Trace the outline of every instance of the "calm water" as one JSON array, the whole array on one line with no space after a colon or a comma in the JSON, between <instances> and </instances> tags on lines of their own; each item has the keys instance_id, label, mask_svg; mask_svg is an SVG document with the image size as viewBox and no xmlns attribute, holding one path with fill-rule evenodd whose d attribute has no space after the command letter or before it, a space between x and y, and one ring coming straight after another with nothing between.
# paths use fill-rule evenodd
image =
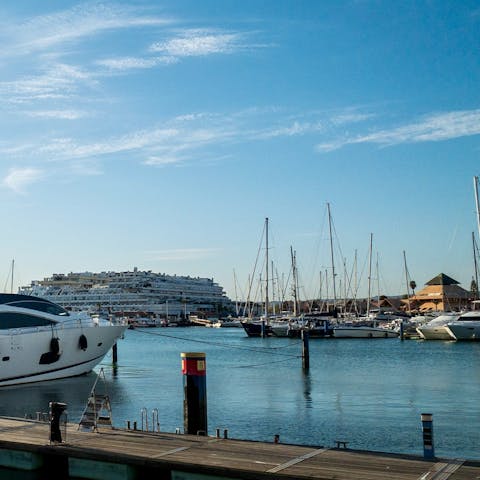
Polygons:
<instances>
[{"instance_id":1,"label":"calm water","mask_svg":"<svg viewBox=\"0 0 480 480\"><path fill-rule=\"evenodd\" d=\"M303 374L300 357L301 347L299 340L247 338L242 329L211 329L199 328L129 330L118 346L119 367L113 370L109 356L103 362L115 425L124 428L126 420L141 422L141 408L146 407L149 412L158 408L162 431L172 431L183 426L183 397L180 352L205 351L207 358L208 417L210 435L214 434L215 428L228 429L230 437L272 441L275 434L279 434L281 442L333 446L335 440L347 440L350 448L405 453L423 454L420 413L433 413L435 450L438 456L480 459L480 343L401 341L394 339L362 340L333 340L311 339L310 344L310 373ZM0 415L18 416L48 410L49 401L67 402L69 421L79 422L88 394L97 375L91 374L83 377L1 389Z\"/></svg>"}]
</instances>

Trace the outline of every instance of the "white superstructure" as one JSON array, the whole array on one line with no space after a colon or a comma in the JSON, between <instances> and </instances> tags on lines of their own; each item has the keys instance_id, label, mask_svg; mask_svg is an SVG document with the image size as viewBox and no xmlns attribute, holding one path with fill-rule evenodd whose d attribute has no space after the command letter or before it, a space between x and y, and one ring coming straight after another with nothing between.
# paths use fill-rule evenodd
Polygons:
<instances>
[{"instance_id":1,"label":"white superstructure","mask_svg":"<svg viewBox=\"0 0 480 480\"><path fill-rule=\"evenodd\" d=\"M133 271L117 272L55 274L40 281L33 281L29 286L21 288L20 292L46 298L72 311L106 312L114 314L131 314L139 313L153 315L187 315L200 310L222 312L230 307L231 303L222 288L210 278L206 278L170 275L134 269Z\"/></svg>"}]
</instances>

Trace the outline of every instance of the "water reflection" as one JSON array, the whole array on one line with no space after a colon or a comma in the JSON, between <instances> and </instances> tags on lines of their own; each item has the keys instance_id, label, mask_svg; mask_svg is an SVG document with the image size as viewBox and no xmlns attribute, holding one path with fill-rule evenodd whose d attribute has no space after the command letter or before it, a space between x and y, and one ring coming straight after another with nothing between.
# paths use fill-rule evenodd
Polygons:
<instances>
[{"instance_id":1,"label":"water reflection","mask_svg":"<svg viewBox=\"0 0 480 480\"><path fill-rule=\"evenodd\" d=\"M312 408L313 406L312 393L312 384L311 377L309 371L305 372L304 370L302 378L303 382L303 393L305 401L305 404L306 408Z\"/></svg>"},{"instance_id":2,"label":"water reflection","mask_svg":"<svg viewBox=\"0 0 480 480\"><path fill-rule=\"evenodd\" d=\"M70 378L2 388L2 401L0 405L0 415L5 416L23 417L28 416L36 419L36 412L48 412L50 402L55 401L67 404L67 412L69 421L75 422L79 420L97 376L94 371L86 375ZM121 392L122 388L108 373L104 382L99 380L98 387L101 394L106 389L106 393L113 396L126 396Z\"/></svg>"}]
</instances>

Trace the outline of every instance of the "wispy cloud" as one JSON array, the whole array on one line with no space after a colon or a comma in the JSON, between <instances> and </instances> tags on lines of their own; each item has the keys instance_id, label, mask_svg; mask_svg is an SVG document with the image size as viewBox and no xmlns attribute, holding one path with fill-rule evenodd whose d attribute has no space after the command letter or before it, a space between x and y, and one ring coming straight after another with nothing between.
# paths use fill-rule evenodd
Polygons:
<instances>
[{"instance_id":1,"label":"wispy cloud","mask_svg":"<svg viewBox=\"0 0 480 480\"><path fill-rule=\"evenodd\" d=\"M210 248L188 248L186 249L176 249L164 250L152 251L146 252L152 260L159 261L188 261L202 259L210 257L218 253L218 249Z\"/></svg>"},{"instance_id":2,"label":"wispy cloud","mask_svg":"<svg viewBox=\"0 0 480 480\"><path fill-rule=\"evenodd\" d=\"M294 121L293 123L287 126L278 127L266 130L262 132L258 133L257 137L265 139L279 137L288 137L304 135L309 133L318 132L322 131L325 128L321 121L315 123Z\"/></svg>"},{"instance_id":3,"label":"wispy cloud","mask_svg":"<svg viewBox=\"0 0 480 480\"><path fill-rule=\"evenodd\" d=\"M132 57L119 57L117 58L109 58L97 61L96 64L113 71L123 72L129 70L151 68L155 67L158 65L167 65L178 62L175 58L169 57L154 57L150 58Z\"/></svg>"},{"instance_id":4,"label":"wispy cloud","mask_svg":"<svg viewBox=\"0 0 480 480\"><path fill-rule=\"evenodd\" d=\"M352 144L372 143L387 146L391 146L406 143L430 142L443 141L466 136L476 135L480 134L480 109L457 111L431 114L423 117L419 120L406 125L386 130L381 130L364 135L359 135L352 137L341 138L318 144L316 148L319 151L328 152Z\"/></svg>"},{"instance_id":5,"label":"wispy cloud","mask_svg":"<svg viewBox=\"0 0 480 480\"><path fill-rule=\"evenodd\" d=\"M40 110L38 111L27 111L26 114L31 117L48 118L53 119L70 120L74 120L82 118L88 116L87 112L82 111L68 110Z\"/></svg>"},{"instance_id":6,"label":"wispy cloud","mask_svg":"<svg viewBox=\"0 0 480 480\"><path fill-rule=\"evenodd\" d=\"M246 46L241 42L243 35L239 33L225 33L199 29L191 29L184 32L174 38L161 42L156 42L150 46L150 51L156 53L160 53L174 58L196 56L204 56L216 54L229 54L239 50Z\"/></svg>"},{"instance_id":7,"label":"wispy cloud","mask_svg":"<svg viewBox=\"0 0 480 480\"><path fill-rule=\"evenodd\" d=\"M2 184L5 187L12 190L17 193L25 193L26 189L31 185L41 180L44 175L44 171L36 168L24 167L26 168L14 168L10 169L6 177L3 179Z\"/></svg>"},{"instance_id":8,"label":"wispy cloud","mask_svg":"<svg viewBox=\"0 0 480 480\"><path fill-rule=\"evenodd\" d=\"M65 64L55 64L49 66L42 74L23 78L15 81L10 81L0 82L0 97L6 102L19 104L24 103L41 100L48 100L65 99L70 97L77 92L79 83L93 87L97 82L89 73L78 67Z\"/></svg>"},{"instance_id":9,"label":"wispy cloud","mask_svg":"<svg viewBox=\"0 0 480 480\"><path fill-rule=\"evenodd\" d=\"M8 39L10 48L2 48L2 56L33 53L57 46L64 47L67 42L72 42L87 37L91 37L110 30L114 30L139 27L165 25L171 23L170 19L145 14L129 6L118 4L108 4L97 2L88 2L60 12L34 17L21 24L2 24L3 37Z\"/></svg>"}]
</instances>

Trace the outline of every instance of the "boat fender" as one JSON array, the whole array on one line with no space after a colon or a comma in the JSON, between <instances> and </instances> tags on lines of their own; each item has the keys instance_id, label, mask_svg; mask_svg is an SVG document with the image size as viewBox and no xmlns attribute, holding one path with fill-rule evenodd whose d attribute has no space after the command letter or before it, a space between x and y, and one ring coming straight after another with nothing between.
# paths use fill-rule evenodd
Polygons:
<instances>
[{"instance_id":1,"label":"boat fender","mask_svg":"<svg viewBox=\"0 0 480 480\"><path fill-rule=\"evenodd\" d=\"M57 362L61 356L60 351L59 338L53 337L50 342L50 348L48 352L42 354L39 361L39 364L51 364Z\"/></svg>"},{"instance_id":2,"label":"boat fender","mask_svg":"<svg viewBox=\"0 0 480 480\"><path fill-rule=\"evenodd\" d=\"M57 337L53 337L50 342L50 352L51 352L56 355L58 355L60 351L59 340Z\"/></svg>"},{"instance_id":3,"label":"boat fender","mask_svg":"<svg viewBox=\"0 0 480 480\"><path fill-rule=\"evenodd\" d=\"M79 338L79 340L78 345L80 349L84 351L86 350L88 346L88 342L86 337L83 333Z\"/></svg>"}]
</instances>

